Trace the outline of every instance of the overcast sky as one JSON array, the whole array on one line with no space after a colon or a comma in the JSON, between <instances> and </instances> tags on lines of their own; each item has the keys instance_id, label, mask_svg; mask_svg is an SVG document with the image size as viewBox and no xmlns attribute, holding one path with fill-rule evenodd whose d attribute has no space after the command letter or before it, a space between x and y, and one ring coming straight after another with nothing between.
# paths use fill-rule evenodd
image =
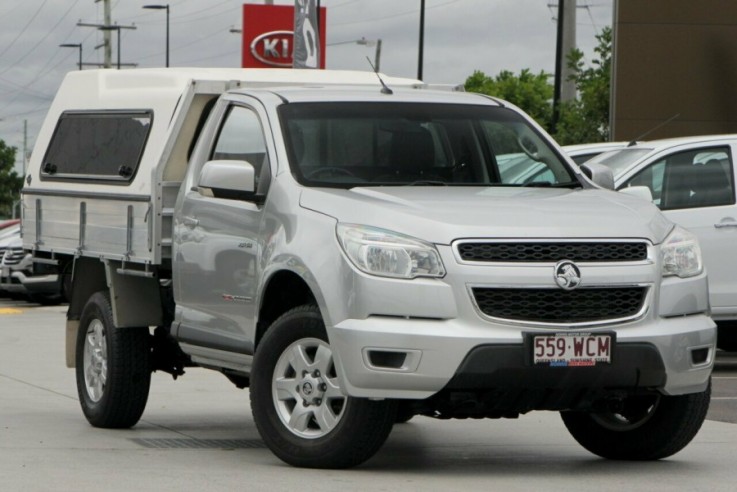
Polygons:
<instances>
[{"instance_id":1,"label":"overcast sky","mask_svg":"<svg viewBox=\"0 0 737 492\"><path fill-rule=\"evenodd\" d=\"M101 32L93 28L76 26L77 22L103 23L102 3L94 0L1 0L0 5L0 139L18 148L19 170L23 144L24 119L28 122L29 152L47 109L65 73L76 69L79 53L76 48L60 48L63 43L83 43L83 62L102 62L102 49L94 49L103 41ZM556 0L426 0L424 63L424 81L439 83L461 83L477 69L493 76L505 69L517 72L524 68L552 73L554 69L556 30ZM321 0L321 5L327 9L327 69L367 69L366 56L374 58L375 48L346 42L364 37L369 40L382 39L381 71L390 75L412 77L417 75L420 0ZM170 0L170 65L178 66L239 67L241 58L240 35L228 32L230 28L241 28L243 3L265 3L259 0ZM137 63L139 67L163 67L165 60L165 11L142 10L143 4L162 3L155 0L112 0L112 23L137 26L137 30L122 30L122 63ZM596 34L611 24L613 0L578 0L577 19L577 44L591 61ZM113 32L113 62L116 63L117 39ZM293 0L276 0L274 4L293 5Z\"/></svg>"}]
</instances>

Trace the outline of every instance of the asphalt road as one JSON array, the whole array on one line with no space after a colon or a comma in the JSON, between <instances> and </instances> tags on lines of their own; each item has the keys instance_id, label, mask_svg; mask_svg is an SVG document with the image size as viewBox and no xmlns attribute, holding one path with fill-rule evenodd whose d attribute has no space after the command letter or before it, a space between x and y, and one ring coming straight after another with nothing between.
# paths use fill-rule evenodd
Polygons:
<instances>
[{"instance_id":1,"label":"asphalt road","mask_svg":"<svg viewBox=\"0 0 737 492\"><path fill-rule=\"evenodd\" d=\"M149 401L142 420L132 430L99 430L88 426L78 406L73 370L64 367L64 307L41 307L0 298L0 491L94 490L117 491L217 491L221 490L322 491L370 490L374 491L539 490L597 490L628 491L679 490L732 491L737 487L737 354L718 354L713 383L713 397L709 418L693 442L683 451L664 461L639 463L606 461L589 454L570 437L555 412L534 412L514 420L439 421L417 416L407 424L397 425L386 444L374 458L352 470L337 471L303 470L284 465L263 446L251 418L247 391L238 390L219 373L195 368L175 382L166 374L154 373Z\"/></svg>"}]
</instances>

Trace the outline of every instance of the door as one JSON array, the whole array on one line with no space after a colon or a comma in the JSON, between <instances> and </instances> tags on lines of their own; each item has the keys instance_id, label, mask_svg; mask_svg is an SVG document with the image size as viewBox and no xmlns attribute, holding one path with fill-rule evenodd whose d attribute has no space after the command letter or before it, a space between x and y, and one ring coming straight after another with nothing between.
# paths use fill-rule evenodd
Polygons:
<instances>
[{"instance_id":1,"label":"door","mask_svg":"<svg viewBox=\"0 0 737 492\"><path fill-rule=\"evenodd\" d=\"M197 188L198 176L188 178L193 185L188 184L175 219L174 246L177 313L176 320L180 323L176 336L184 342L215 349L250 354L253 350L256 288L259 276L258 256L261 248L260 234L262 226L263 206L254 201L214 196ZM232 103L223 111L223 121L205 160L223 160L246 161L255 167L256 191L258 195L265 195L271 173L262 120L257 110L249 106ZM197 168L191 173L198 174Z\"/></svg>"},{"instance_id":2,"label":"door","mask_svg":"<svg viewBox=\"0 0 737 492\"><path fill-rule=\"evenodd\" d=\"M698 236L709 278L710 299L715 315L737 312L737 257L734 253L734 245L737 240L737 207L735 203L734 168L731 147L727 145L706 146L671 153L652 162L626 182L624 186L644 185L650 188L655 202L672 221L688 229Z\"/></svg>"}]
</instances>

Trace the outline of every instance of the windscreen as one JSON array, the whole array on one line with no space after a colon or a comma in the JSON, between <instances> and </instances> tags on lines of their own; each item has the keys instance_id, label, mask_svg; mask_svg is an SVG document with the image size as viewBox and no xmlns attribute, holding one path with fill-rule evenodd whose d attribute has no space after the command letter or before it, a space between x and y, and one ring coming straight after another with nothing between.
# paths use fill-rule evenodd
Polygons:
<instances>
[{"instance_id":1,"label":"windscreen","mask_svg":"<svg viewBox=\"0 0 737 492\"><path fill-rule=\"evenodd\" d=\"M389 185L464 185L551 186L579 186L578 182L562 158L526 120L514 111L501 107L419 103L380 103L333 102L329 103L292 103L281 106L279 112L282 128L285 135L292 173L303 185L342 187Z\"/></svg>"}]
</instances>

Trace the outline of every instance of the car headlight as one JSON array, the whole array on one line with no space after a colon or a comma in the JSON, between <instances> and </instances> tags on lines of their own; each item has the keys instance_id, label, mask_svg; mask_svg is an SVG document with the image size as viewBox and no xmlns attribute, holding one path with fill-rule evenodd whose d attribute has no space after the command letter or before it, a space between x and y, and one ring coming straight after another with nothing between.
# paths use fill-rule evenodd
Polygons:
<instances>
[{"instance_id":1,"label":"car headlight","mask_svg":"<svg viewBox=\"0 0 737 492\"><path fill-rule=\"evenodd\" d=\"M675 275L681 278L691 277L702 273L703 269L703 265L700 247L697 239L695 235L680 226L676 226L671 232L665 240L661 248L662 260L662 272L663 276L670 276Z\"/></svg>"},{"instance_id":2,"label":"car headlight","mask_svg":"<svg viewBox=\"0 0 737 492\"><path fill-rule=\"evenodd\" d=\"M360 270L368 274L387 277L412 279L418 277L441 277L445 275L445 270L437 250L433 245L424 241L382 229L365 226L349 224L337 224L337 235L342 248L352 263Z\"/></svg>"}]
</instances>

